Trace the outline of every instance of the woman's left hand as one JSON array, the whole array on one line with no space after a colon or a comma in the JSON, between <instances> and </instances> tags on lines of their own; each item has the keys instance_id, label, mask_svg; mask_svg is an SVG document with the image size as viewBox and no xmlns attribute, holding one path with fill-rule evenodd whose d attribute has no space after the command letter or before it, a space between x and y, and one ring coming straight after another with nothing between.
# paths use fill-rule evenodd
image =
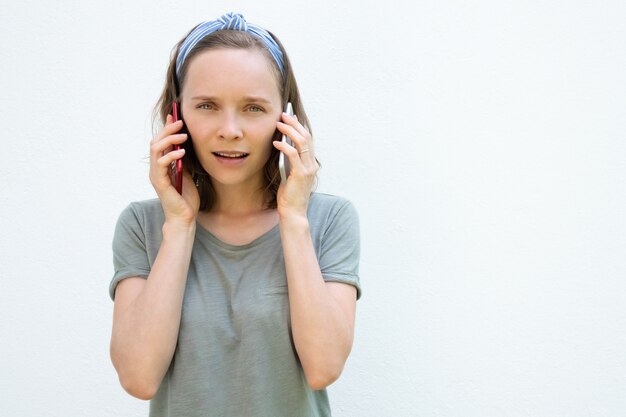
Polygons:
<instances>
[{"instance_id":1,"label":"woman's left hand","mask_svg":"<svg viewBox=\"0 0 626 417\"><path fill-rule=\"evenodd\" d=\"M277 210L281 218L294 215L306 217L309 198L312 191L319 166L315 158L312 136L304 126L298 122L296 116L292 116L282 113L282 121L277 122L277 129L282 133L288 136L293 142L294 146L278 141L273 142L274 147L284 153L289 160L291 167L288 179L280 185L277 196Z\"/></svg>"}]
</instances>

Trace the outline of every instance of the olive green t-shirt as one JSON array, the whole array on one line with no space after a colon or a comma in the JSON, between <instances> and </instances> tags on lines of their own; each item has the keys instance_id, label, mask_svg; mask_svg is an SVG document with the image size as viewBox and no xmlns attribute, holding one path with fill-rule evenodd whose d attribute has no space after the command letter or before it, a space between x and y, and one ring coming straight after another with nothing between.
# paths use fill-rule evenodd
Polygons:
<instances>
[{"instance_id":1,"label":"olive green t-shirt","mask_svg":"<svg viewBox=\"0 0 626 417\"><path fill-rule=\"evenodd\" d=\"M235 417L328 417L331 413L326 390L314 391L308 386L293 343L290 321L286 274L278 225L248 244L232 245L223 242L198 224L196 230L183 304L179 335L174 357L157 393L150 403L150 417L230 416ZM358 272L360 247L358 217L354 206L345 198L314 192L309 201L308 214L311 235L324 280L346 283L357 287L357 299L361 294ZM110 297L114 298L116 285L123 279L136 276L148 278L162 241L163 211L159 199L130 203L122 212L117 223L113 240L114 276L110 284Z\"/></svg>"}]
</instances>

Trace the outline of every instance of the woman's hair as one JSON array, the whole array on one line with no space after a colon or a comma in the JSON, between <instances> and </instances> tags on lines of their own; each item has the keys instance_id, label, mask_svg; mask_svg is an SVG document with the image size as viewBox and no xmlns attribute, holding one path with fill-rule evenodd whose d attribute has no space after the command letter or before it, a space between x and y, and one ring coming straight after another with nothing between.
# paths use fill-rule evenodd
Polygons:
<instances>
[{"instance_id":1,"label":"woman's hair","mask_svg":"<svg viewBox=\"0 0 626 417\"><path fill-rule=\"evenodd\" d=\"M292 103L294 113L301 124L311 132L311 128L302 103L293 70L283 45L274 35L268 32L279 46L284 58L284 76L270 53L261 40L246 32L238 30L219 30L210 34L200 41L188 54L180 71L180 80L176 75L176 61L181 47L186 37L181 40L174 48L170 57L170 61L162 94L155 106L153 114L153 125L158 131L165 123L167 115L171 113L171 105L173 101L180 101L180 95L189 63L194 56L204 51L216 49L253 49L261 51L266 57L278 82L284 110L287 101ZM196 184L200 197L200 211L209 211L217 198L208 173L204 170L193 149L191 136L182 146L185 150L183 165L190 173ZM277 206L276 196L281 179L278 168L279 151L272 146L271 154L264 168L264 192L266 196L266 208L273 208ZM281 135L277 130L273 140L280 140ZM184 116L181 112L180 116L181 120Z\"/></svg>"}]
</instances>

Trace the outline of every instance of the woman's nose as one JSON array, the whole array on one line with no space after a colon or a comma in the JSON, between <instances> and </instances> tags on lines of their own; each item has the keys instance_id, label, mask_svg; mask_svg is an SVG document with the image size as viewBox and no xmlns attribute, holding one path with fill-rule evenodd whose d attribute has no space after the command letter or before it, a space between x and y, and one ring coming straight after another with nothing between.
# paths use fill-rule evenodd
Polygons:
<instances>
[{"instance_id":1,"label":"woman's nose","mask_svg":"<svg viewBox=\"0 0 626 417\"><path fill-rule=\"evenodd\" d=\"M232 111L224 111L223 114L222 120L220 120L220 126L218 131L218 135L220 139L229 140L235 140L240 139L243 135L241 124L241 121L236 112Z\"/></svg>"}]
</instances>

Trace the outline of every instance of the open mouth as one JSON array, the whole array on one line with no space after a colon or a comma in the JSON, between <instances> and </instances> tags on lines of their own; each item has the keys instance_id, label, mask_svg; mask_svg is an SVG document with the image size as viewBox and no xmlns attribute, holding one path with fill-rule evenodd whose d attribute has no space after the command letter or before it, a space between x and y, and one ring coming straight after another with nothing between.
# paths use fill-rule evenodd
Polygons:
<instances>
[{"instance_id":1,"label":"open mouth","mask_svg":"<svg viewBox=\"0 0 626 417\"><path fill-rule=\"evenodd\" d=\"M232 152L227 152L229 153L223 152L213 152L214 155L221 158L236 159L242 159L248 156L249 155L248 153Z\"/></svg>"}]
</instances>

